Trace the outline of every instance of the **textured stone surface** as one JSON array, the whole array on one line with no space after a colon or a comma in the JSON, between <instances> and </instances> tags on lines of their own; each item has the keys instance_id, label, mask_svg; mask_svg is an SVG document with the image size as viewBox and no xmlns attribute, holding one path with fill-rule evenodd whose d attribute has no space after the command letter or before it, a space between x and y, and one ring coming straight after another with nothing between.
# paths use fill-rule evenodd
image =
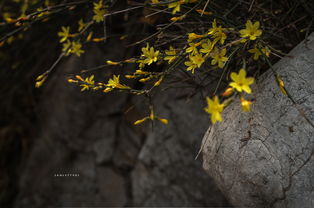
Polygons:
<instances>
[{"instance_id":1,"label":"textured stone surface","mask_svg":"<svg viewBox=\"0 0 314 208\"><path fill-rule=\"evenodd\" d=\"M40 90L42 91L38 105L38 115L41 125L37 136L21 160L22 166L18 168L20 176L17 181L17 195L14 202L16 208L21 207L41 208L46 207L89 207L156 206L217 206L225 204L225 200L212 181L202 168L200 161L193 161L198 150L201 136L206 129L208 118L202 109L204 100L197 97L187 103L175 90L168 91L165 95L156 97L156 110L159 116L171 119L168 126L158 125L153 128L147 123L141 126L134 126L132 122L146 115L147 105L138 106L132 103L145 103L131 98L125 93L80 92L79 88L68 83L63 79L65 74L74 73L82 69L101 65L105 59L120 60L119 55L113 53L107 54L97 48L86 49L86 54L79 59L75 57L71 57L58 67L55 73ZM111 77L114 70L105 70L95 75L101 77ZM61 177L54 174L79 174L79 177Z\"/></svg>"},{"instance_id":2,"label":"textured stone surface","mask_svg":"<svg viewBox=\"0 0 314 208\"><path fill-rule=\"evenodd\" d=\"M194 160L200 144L200 138L205 130L208 123L208 117L203 111L202 107L203 105L201 97L197 95L190 99L187 99L189 91L173 89L163 92L162 94L155 97L156 114L162 118L169 118L169 124L165 126L157 122L153 123L156 125L151 131L147 132L147 139L139 155L138 161L134 171L132 172L134 204L137 206L204 206L225 206L227 204L220 192L216 187L211 179L199 168L202 162Z\"/></svg>"},{"instance_id":3,"label":"textured stone surface","mask_svg":"<svg viewBox=\"0 0 314 208\"><path fill-rule=\"evenodd\" d=\"M42 88L43 92L38 105L38 114L41 121L41 129L30 150L24 156L20 169L19 190L15 203L15 207L45 207L68 206L124 206L127 202L127 191L128 187L124 180L124 176L115 171L111 161L116 150L115 143L118 138L117 131L126 124L121 123L123 106L126 102L127 95L113 93L106 96L100 93L80 92L76 86L72 86L63 79L64 74L76 72L84 67L91 67L101 64L104 59L104 53L97 48L90 48L88 54L81 59L71 57L56 69L57 74ZM79 177L66 177L54 176L58 174L79 174Z\"/></svg>"},{"instance_id":4,"label":"textured stone surface","mask_svg":"<svg viewBox=\"0 0 314 208\"><path fill-rule=\"evenodd\" d=\"M235 206L254 207L314 207L314 161L313 157L314 151L314 127L304 118L303 114L314 124L314 33L309 38L299 45L289 54L293 57L283 58L273 67L282 77L289 92L298 105L293 104L291 100L280 92L271 71L266 72L257 82L254 91L256 98L250 113L240 113L241 109L240 104L236 102L227 107L223 114L224 121L212 127L203 138L204 145L203 154L203 166L209 175L213 177L227 197Z\"/></svg>"}]
</instances>

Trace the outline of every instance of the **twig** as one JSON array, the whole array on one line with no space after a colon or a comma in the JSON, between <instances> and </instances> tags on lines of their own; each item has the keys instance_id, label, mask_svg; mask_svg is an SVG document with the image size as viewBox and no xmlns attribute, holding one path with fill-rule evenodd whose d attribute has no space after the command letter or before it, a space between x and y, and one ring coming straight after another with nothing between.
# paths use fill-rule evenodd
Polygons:
<instances>
[{"instance_id":1,"label":"twig","mask_svg":"<svg viewBox=\"0 0 314 208\"><path fill-rule=\"evenodd\" d=\"M204 13L210 1L211 0L207 0L207 1L202 11L201 15L202 17Z\"/></svg>"},{"instance_id":2,"label":"twig","mask_svg":"<svg viewBox=\"0 0 314 208\"><path fill-rule=\"evenodd\" d=\"M166 26L160 29L160 30L153 34L141 40L136 42L129 45L126 46L128 47L140 44L141 43L146 41L159 34L163 31L170 27L176 23L176 21L172 22ZM196 8L199 6L202 1L201 1L197 4L184 14L185 15L189 14L191 12Z\"/></svg>"},{"instance_id":3,"label":"twig","mask_svg":"<svg viewBox=\"0 0 314 208\"><path fill-rule=\"evenodd\" d=\"M312 128L314 128L314 124L312 122L304 113L303 109L299 108L299 105L294 99L290 93L285 86L282 86L284 89L288 98L290 99L295 107L303 118L309 123ZM266 61L268 64L274 75L276 80L278 80L280 77L278 73L275 70L270 62L268 58L260 48L258 46L258 49L263 56Z\"/></svg>"},{"instance_id":4,"label":"twig","mask_svg":"<svg viewBox=\"0 0 314 208\"><path fill-rule=\"evenodd\" d=\"M201 147L198 152L195 158L196 161L198 157L202 151L208 139L211 134L213 127L214 126L210 126L206 133L204 137L205 137L205 141L202 143Z\"/></svg>"}]
</instances>

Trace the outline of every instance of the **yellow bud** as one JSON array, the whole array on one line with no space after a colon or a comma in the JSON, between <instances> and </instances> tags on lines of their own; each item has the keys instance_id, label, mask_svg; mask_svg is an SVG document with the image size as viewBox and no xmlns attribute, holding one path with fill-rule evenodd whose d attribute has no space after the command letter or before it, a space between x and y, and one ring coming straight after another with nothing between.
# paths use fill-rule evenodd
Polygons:
<instances>
[{"instance_id":1,"label":"yellow bud","mask_svg":"<svg viewBox=\"0 0 314 208\"><path fill-rule=\"evenodd\" d=\"M45 76L45 74L41 74L43 75L39 75L36 79L36 81L38 81L42 80Z\"/></svg>"},{"instance_id":2,"label":"yellow bud","mask_svg":"<svg viewBox=\"0 0 314 208\"><path fill-rule=\"evenodd\" d=\"M86 40L88 43L92 38L93 32L90 32Z\"/></svg>"},{"instance_id":3,"label":"yellow bud","mask_svg":"<svg viewBox=\"0 0 314 208\"><path fill-rule=\"evenodd\" d=\"M196 11L200 14L208 15L212 15L214 13L210 12L207 12L201 9L197 9Z\"/></svg>"},{"instance_id":4,"label":"yellow bud","mask_svg":"<svg viewBox=\"0 0 314 208\"><path fill-rule=\"evenodd\" d=\"M136 70L135 74L144 75L150 74L151 73L140 70Z\"/></svg>"},{"instance_id":5,"label":"yellow bud","mask_svg":"<svg viewBox=\"0 0 314 208\"><path fill-rule=\"evenodd\" d=\"M146 82L152 79L153 77L150 76L150 77L143 78L138 81L140 82Z\"/></svg>"},{"instance_id":6,"label":"yellow bud","mask_svg":"<svg viewBox=\"0 0 314 208\"><path fill-rule=\"evenodd\" d=\"M231 95L234 91L234 89L232 88L227 88L222 94L222 96L227 97Z\"/></svg>"},{"instance_id":7,"label":"yellow bud","mask_svg":"<svg viewBox=\"0 0 314 208\"><path fill-rule=\"evenodd\" d=\"M39 82L38 80L35 84L36 89L37 88L40 88L43 84L45 81L47 77L42 78Z\"/></svg>"},{"instance_id":8,"label":"yellow bud","mask_svg":"<svg viewBox=\"0 0 314 208\"><path fill-rule=\"evenodd\" d=\"M74 76L79 80L83 82L85 82L83 78L79 75Z\"/></svg>"},{"instance_id":9,"label":"yellow bud","mask_svg":"<svg viewBox=\"0 0 314 208\"><path fill-rule=\"evenodd\" d=\"M283 80L278 76L276 77L277 79L277 83L281 91L284 95L287 95L287 92L286 92Z\"/></svg>"},{"instance_id":10,"label":"yellow bud","mask_svg":"<svg viewBox=\"0 0 314 208\"><path fill-rule=\"evenodd\" d=\"M154 86L159 86L161 83L163 79L164 78L160 78L157 82L155 82Z\"/></svg>"},{"instance_id":11,"label":"yellow bud","mask_svg":"<svg viewBox=\"0 0 314 208\"><path fill-rule=\"evenodd\" d=\"M145 117L145 118L138 120L134 122L134 125L138 125L142 123L148 119L148 117Z\"/></svg>"},{"instance_id":12,"label":"yellow bud","mask_svg":"<svg viewBox=\"0 0 314 208\"><path fill-rule=\"evenodd\" d=\"M128 60L124 60L124 62L129 63L135 63L135 59L126 59Z\"/></svg>"},{"instance_id":13,"label":"yellow bud","mask_svg":"<svg viewBox=\"0 0 314 208\"><path fill-rule=\"evenodd\" d=\"M189 33L188 35L188 39L190 40L199 39L197 38L202 38L203 36L204 35L199 35L195 33Z\"/></svg>"},{"instance_id":14,"label":"yellow bud","mask_svg":"<svg viewBox=\"0 0 314 208\"><path fill-rule=\"evenodd\" d=\"M183 20L186 16L187 15L183 15L178 17L173 17L169 20L172 21L179 21Z\"/></svg>"},{"instance_id":15,"label":"yellow bud","mask_svg":"<svg viewBox=\"0 0 314 208\"><path fill-rule=\"evenodd\" d=\"M152 110L149 117L152 121L153 119L154 121L155 117L153 110Z\"/></svg>"},{"instance_id":16,"label":"yellow bud","mask_svg":"<svg viewBox=\"0 0 314 208\"><path fill-rule=\"evenodd\" d=\"M79 81L71 79L70 79L66 80L70 83L77 83Z\"/></svg>"},{"instance_id":17,"label":"yellow bud","mask_svg":"<svg viewBox=\"0 0 314 208\"><path fill-rule=\"evenodd\" d=\"M119 62L115 62L108 60L105 62L109 65L119 65L121 63Z\"/></svg>"},{"instance_id":18,"label":"yellow bud","mask_svg":"<svg viewBox=\"0 0 314 208\"><path fill-rule=\"evenodd\" d=\"M120 40L124 40L127 36L128 38L128 35L124 35L120 37Z\"/></svg>"},{"instance_id":19,"label":"yellow bud","mask_svg":"<svg viewBox=\"0 0 314 208\"><path fill-rule=\"evenodd\" d=\"M105 40L105 38L93 38L92 41L95 42L100 42Z\"/></svg>"},{"instance_id":20,"label":"yellow bud","mask_svg":"<svg viewBox=\"0 0 314 208\"><path fill-rule=\"evenodd\" d=\"M16 21L16 20L13 19L9 17L8 17L4 19L6 20L5 21L8 23L12 23Z\"/></svg>"},{"instance_id":21,"label":"yellow bud","mask_svg":"<svg viewBox=\"0 0 314 208\"><path fill-rule=\"evenodd\" d=\"M242 96L240 100L241 101L242 109L243 112L249 112L250 110L250 104L251 106L252 102L248 100L245 100Z\"/></svg>"},{"instance_id":22,"label":"yellow bud","mask_svg":"<svg viewBox=\"0 0 314 208\"><path fill-rule=\"evenodd\" d=\"M160 122L166 125L168 124L168 120L167 119L157 118Z\"/></svg>"},{"instance_id":23,"label":"yellow bud","mask_svg":"<svg viewBox=\"0 0 314 208\"><path fill-rule=\"evenodd\" d=\"M125 78L130 79L132 79L136 77L133 75L125 75Z\"/></svg>"},{"instance_id":24,"label":"yellow bud","mask_svg":"<svg viewBox=\"0 0 314 208\"><path fill-rule=\"evenodd\" d=\"M106 88L102 91L106 93L107 93L113 90L112 88Z\"/></svg>"}]
</instances>

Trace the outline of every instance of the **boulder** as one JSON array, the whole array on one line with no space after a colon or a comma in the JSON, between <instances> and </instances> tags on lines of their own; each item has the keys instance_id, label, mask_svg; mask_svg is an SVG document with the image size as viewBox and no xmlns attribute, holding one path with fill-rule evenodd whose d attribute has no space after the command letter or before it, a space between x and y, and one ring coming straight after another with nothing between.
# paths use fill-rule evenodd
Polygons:
<instances>
[{"instance_id":1,"label":"boulder","mask_svg":"<svg viewBox=\"0 0 314 208\"><path fill-rule=\"evenodd\" d=\"M282 93L277 85L275 77L271 70L267 71L259 78L253 90L254 102L249 113L241 113L241 106L239 102L234 102L223 111L223 122L210 126L203 139L203 167L210 176L214 178L219 187L234 206L245 207L314 207L314 126L314 34L311 34L306 40L301 43L290 52L289 56L282 59L272 67L281 76L290 95L290 98Z\"/></svg>"}]
</instances>

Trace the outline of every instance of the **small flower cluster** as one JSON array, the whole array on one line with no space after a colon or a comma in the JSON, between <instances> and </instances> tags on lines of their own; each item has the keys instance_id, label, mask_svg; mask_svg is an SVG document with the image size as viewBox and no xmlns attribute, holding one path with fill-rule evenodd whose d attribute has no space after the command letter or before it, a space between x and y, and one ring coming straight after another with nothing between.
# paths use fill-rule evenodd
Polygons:
<instances>
[{"instance_id":1,"label":"small flower cluster","mask_svg":"<svg viewBox=\"0 0 314 208\"><path fill-rule=\"evenodd\" d=\"M70 31L70 27L68 27L62 26L61 31L57 33L60 38L61 36L60 43L63 43L63 46L62 51L66 54L64 55L68 55L72 53L78 55L76 56L80 56L83 52L84 54L84 50L80 49L82 48L82 45L80 41L78 40L72 40L71 42L70 38L72 38L76 36L78 34L71 34Z\"/></svg>"},{"instance_id":2,"label":"small flower cluster","mask_svg":"<svg viewBox=\"0 0 314 208\"><path fill-rule=\"evenodd\" d=\"M239 73L232 72L230 76L230 77L232 81L229 85L231 87L226 89L222 96L227 97L231 96L234 92L235 91L239 93L240 95L240 99L242 107L243 112L247 112L250 110L250 106L252 103L251 101L244 99L243 95L243 91L250 95L251 91L250 84L251 86L254 82L254 78L252 77L246 77L246 73L245 69L240 69ZM218 96L216 96L212 99L211 99L207 97L207 107L203 109L211 115L211 120L213 124L217 122L218 121L222 121L221 111L222 112L224 108L224 107L228 105L231 101L227 99L225 103L220 103L219 100Z\"/></svg>"},{"instance_id":3,"label":"small flower cluster","mask_svg":"<svg viewBox=\"0 0 314 208\"><path fill-rule=\"evenodd\" d=\"M147 43L146 46L141 49L142 53L138 58L133 58L132 61L138 64L138 69L131 75L124 76L129 79L136 79L140 82L147 82L154 79L155 81L152 87L160 85L168 71L160 72L150 72L145 70L145 67L155 63L160 64L158 63L166 62L169 66L168 70L178 65L175 63L180 59L185 60L184 65L187 67L186 70L195 73L195 69L200 68L209 58L211 59L210 63L216 68L220 69L225 67L226 63L229 59L227 55L228 49L234 46L239 46L239 44L244 44L248 45L246 41L253 41L260 37L262 32L259 28L259 22L252 23L250 20L247 21L245 29L240 30L237 34L234 30L230 29L224 28L214 20L211 27L208 30L206 34L189 33L187 37L187 44L184 50L176 49L172 46L165 50L157 50L152 46ZM243 111L246 112L250 110L251 101L244 99L243 93L251 94L251 90L250 85L254 83L254 77L246 77L246 73L245 69L241 69L238 73L232 72L230 77L232 81L229 86L223 94L223 97L230 97L224 103L220 103L217 95L213 99L207 98L207 106L204 110L210 114L212 123L216 123L218 121L222 121L221 113L225 107L237 95L239 95ZM270 51L267 47L263 47L259 44L255 44L253 49L249 49L248 52L253 54L253 60L257 60L262 53L267 56L269 55ZM230 33L234 36L238 34L239 38L234 41L227 43L227 34ZM116 65L122 62L110 62L111 65ZM144 121L152 117L146 117L138 122Z\"/></svg>"},{"instance_id":4,"label":"small flower cluster","mask_svg":"<svg viewBox=\"0 0 314 208\"><path fill-rule=\"evenodd\" d=\"M86 13L86 23L82 18L78 21L76 26L62 26L57 34L62 45L62 52L59 59L51 66L53 68L58 64L62 57L74 54L79 57L84 53L83 46L88 43L92 42L96 43L103 42L108 38L106 31L106 23L102 29L103 37L94 37L93 34L99 34L99 30L95 30L94 24L104 22L106 17L115 14L127 12L131 10L143 7L154 12L144 17L158 16L162 12L168 18L159 18L169 20L165 27L159 25L156 33L136 43L138 44L150 39L150 43L145 43L138 56L122 61L116 61L106 60L104 66L121 67L127 64L137 65L132 73L113 75L104 82L95 82L95 76L91 74L84 78L80 75L73 76L67 81L78 85L82 91L97 90L107 93L114 91L124 91L137 95L151 96L152 90L161 85L169 74L179 69L192 78L210 76L212 71L220 77L216 92L219 88L220 83L224 83L228 86L220 96L215 93L212 98L206 97L207 105L204 110L210 115L212 124L223 120L222 115L224 108L237 98L240 102L244 112L249 112L252 101L244 97L252 92L251 87L255 79L247 76L247 72L252 73L252 64L260 61L261 56L265 61L271 53L275 54L276 50L269 46L261 37L263 33L260 27L260 22L248 20L240 29L231 28L237 26L216 15L217 20L212 17L213 12L204 10L210 10L209 1L191 0L150 0L136 7L130 7L124 10L112 12L107 11L113 5L112 1L97 0L89 1L81 1L57 4L56 2L52 3L47 0L42 2L38 0L14 0L12 5L19 3L18 9L12 14L5 9L1 16L1 25L7 25L20 28L27 31L20 26L27 28L38 20L43 22L48 20L51 14L57 13L58 11L73 10L84 4L84 8L90 8L90 12ZM134 124L140 124L148 120L152 121L156 120L167 125L168 120L156 116L150 102L150 115L138 120ZM138 82L146 84L142 90L135 89L123 83L123 78L130 79L129 82ZM52 69L51 69L36 78L35 87L39 88L43 85ZM24 34L20 34L2 38L0 48L6 43L10 44ZM192 27L187 27L179 21L191 20L192 25L196 19L203 23L200 28ZM276 74L276 81L283 94L288 95L282 79ZM175 26L184 30L184 35L178 34L169 26ZM151 69L157 66L167 66L160 70ZM202 16L207 14L206 21L201 21ZM121 40L129 35L122 34ZM175 37L163 42L164 38ZM154 45L153 38L157 40ZM237 69L241 69L237 72L233 72ZM87 69L84 73L90 73ZM111 6L105 5L110 2ZM166 14L170 14L169 19ZM259 17L254 18L263 19Z\"/></svg>"},{"instance_id":5,"label":"small flower cluster","mask_svg":"<svg viewBox=\"0 0 314 208\"><path fill-rule=\"evenodd\" d=\"M93 20L97 22L98 23L104 21L104 16L106 13L105 6L104 8L103 0L100 0L98 3L94 2L94 6L93 11L94 13Z\"/></svg>"},{"instance_id":6,"label":"small flower cluster","mask_svg":"<svg viewBox=\"0 0 314 208\"><path fill-rule=\"evenodd\" d=\"M137 64L138 66L134 73L125 75L126 79L135 79L139 82L145 83L153 80L152 87L148 90L135 90L128 86L120 83L120 75L114 75L106 84L102 83L94 84L93 75L84 79L77 75L75 79L70 79L69 82L73 83L77 83L82 87L82 91L90 89L95 90L101 90L106 93L115 89L120 90L125 90L138 95L149 93L155 87L159 86L162 82L167 74L176 67L181 67L177 64L183 62L186 70L191 71L193 75L196 69L200 69L208 60L214 69L221 69L226 67L226 63L230 60L231 55L227 55L230 48L234 46L238 47L241 43L245 49L249 46L248 41L255 41L261 36L262 32L259 28L260 22L255 22L247 21L245 27L238 32L231 28L224 28L218 24L216 19L214 19L211 26L205 34L188 33L186 45L183 50L177 49L172 46L165 50L155 48L148 43L141 50L141 54L137 57L122 61L106 61L107 65L119 66L129 63ZM222 95L222 97L228 98L221 104L217 95L212 99L207 97L207 106L205 110L211 117L212 124L222 120L221 114L224 108L238 95L244 112L249 112L252 102L244 98L243 93L251 94L251 90L250 86L254 83L254 77L246 77L246 69L240 69L239 73L231 72L230 77L232 81L229 84L229 86ZM248 52L253 55L252 60L257 60L262 54L269 57L270 51L268 47L264 47L260 42L256 42L253 48L249 48ZM164 71L160 72L153 72L145 69L148 65L164 63L170 66ZM63 31L58 34L62 37L61 42L68 41L68 38L74 36L69 32L69 28L63 28ZM151 115L139 120L134 123L139 124L147 120L158 120L165 123L162 119L155 117L152 110ZM171 4L170 8L175 8L174 11L177 12L181 4L191 2L178 1ZM63 51L69 51L74 53L81 48L78 47L73 49L73 42ZM158 4L158 0L151 3ZM232 40L228 40L229 33ZM83 25L82 21L79 25Z\"/></svg>"},{"instance_id":7,"label":"small flower cluster","mask_svg":"<svg viewBox=\"0 0 314 208\"><path fill-rule=\"evenodd\" d=\"M106 12L106 7L103 2L103 0L99 0L101 1L95 2L93 4L93 15L90 22L86 23L81 19L79 20L78 25L78 33L71 34L70 31L70 27L68 26L62 26L60 32L58 32L58 36L60 37L60 43L63 43L63 46L62 51L63 51L65 55L74 54L78 56L85 52L82 48L81 37L85 34L85 30L91 25L95 23L99 23L104 21L105 16ZM98 38L93 38L93 33L91 30L86 37L86 42L92 41L95 42L100 42L106 39L104 37Z\"/></svg>"},{"instance_id":8,"label":"small flower cluster","mask_svg":"<svg viewBox=\"0 0 314 208\"><path fill-rule=\"evenodd\" d=\"M111 91L114 89L126 90L131 89L129 86L124 85L120 83L120 75L113 75L113 77L108 80L108 84L107 82L106 84L101 82L95 83L94 79L94 75L88 76L90 77L83 78L79 75L76 75L75 78L71 79L68 79L68 82L71 83L75 83L82 87L81 91L90 90L90 89L95 90L102 90L106 93Z\"/></svg>"}]
</instances>

